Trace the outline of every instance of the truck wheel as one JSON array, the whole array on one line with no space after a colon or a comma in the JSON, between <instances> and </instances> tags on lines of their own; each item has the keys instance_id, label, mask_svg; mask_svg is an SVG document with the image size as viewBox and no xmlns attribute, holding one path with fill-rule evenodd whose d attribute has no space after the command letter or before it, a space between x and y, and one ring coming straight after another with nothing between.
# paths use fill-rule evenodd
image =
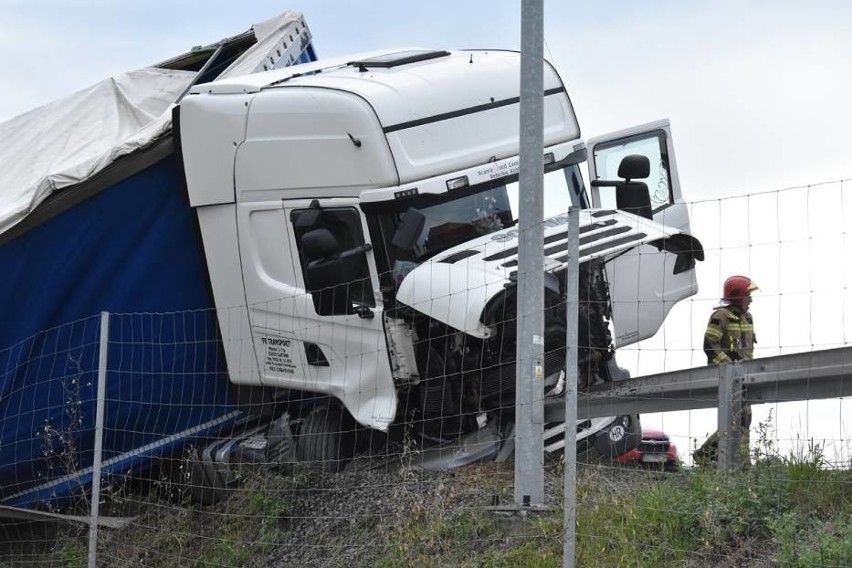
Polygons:
<instances>
[{"instance_id":1,"label":"truck wheel","mask_svg":"<svg viewBox=\"0 0 852 568\"><path fill-rule=\"evenodd\" d=\"M595 448L600 455L609 460L614 460L619 456L637 447L641 439L641 427L638 415L623 415L616 418L610 425L595 436Z\"/></svg>"},{"instance_id":2,"label":"truck wheel","mask_svg":"<svg viewBox=\"0 0 852 568\"><path fill-rule=\"evenodd\" d=\"M305 418L302 425L297 447L299 459L302 461L318 463L325 471L334 472L341 471L354 455L357 435L355 419L345 409L338 405L334 404L313 409Z\"/></svg>"}]
</instances>

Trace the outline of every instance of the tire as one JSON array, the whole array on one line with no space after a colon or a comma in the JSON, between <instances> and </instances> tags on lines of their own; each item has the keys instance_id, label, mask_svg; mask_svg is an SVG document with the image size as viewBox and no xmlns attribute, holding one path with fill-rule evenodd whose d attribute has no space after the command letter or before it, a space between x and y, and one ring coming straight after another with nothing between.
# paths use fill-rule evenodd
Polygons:
<instances>
[{"instance_id":1,"label":"tire","mask_svg":"<svg viewBox=\"0 0 852 568\"><path fill-rule=\"evenodd\" d=\"M624 415L618 417L605 429L596 435L594 445L597 452L606 459L614 460L619 456L637 447L641 440L641 425L638 415Z\"/></svg>"},{"instance_id":2,"label":"tire","mask_svg":"<svg viewBox=\"0 0 852 568\"><path fill-rule=\"evenodd\" d=\"M340 472L354 456L357 438L356 423L348 411L336 404L331 405L314 408L305 418L301 428L299 439L297 446L299 460L316 463L324 470L330 472Z\"/></svg>"}]
</instances>

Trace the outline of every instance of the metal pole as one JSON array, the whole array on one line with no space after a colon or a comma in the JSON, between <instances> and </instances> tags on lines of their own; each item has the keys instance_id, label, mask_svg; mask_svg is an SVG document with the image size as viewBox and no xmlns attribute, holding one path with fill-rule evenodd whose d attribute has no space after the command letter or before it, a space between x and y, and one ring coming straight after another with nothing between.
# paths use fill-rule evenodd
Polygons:
<instances>
[{"instance_id":1,"label":"metal pole","mask_svg":"<svg viewBox=\"0 0 852 568\"><path fill-rule=\"evenodd\" d=\"M103 437L106 388L107 358L109 339L109 329L110 317L109 312L101 312L99 359L97 386L96 414L91 501L88 561L89 568L96 568L96 552L98 532L100 487L101 478Z\"/></svg>"},{"instance_id":2,"label":"metal pole","mask_svg":"<svg viewBox=\"0 0 852 568\"><path fill-rule=\"evenodd\" d=\"M568 217L568 260L566 268L566 336L565 385L565 428L564 517L563 567L573 568L575 564L576 523L576 472L577 460L576 437L578 370L577 365L579 340L578 335L579 267L579 209L571 206Z\"/></svg>"},{"instance_id":3,"label":"metal pole","mask_svg":"<svg viewBox=\"0 0 852 568\"><path fill-rule=\"evenodd\" d=\"M722 473L730 472L738 463L738 458L740 426L739 422L742 409L742 371L737 363L720 365L718 421L718 432L717 461L718 470Z\"/></svg>"},{"instance_id":4,"label":"metal pole","mask_svg":"<svg viewBox=\"0 0 852 568\"><path fill-rule=\"evenodd\" d=\"M516 377L515 471L514 499L518 506L543 505L543 405L544 383L543 257L543 0L523 0L521 16L520 125L519 177L520 195L519 236L519 274L517 315L518 319Z\"/></svg>"},{"instance_id":5,"label":"metal pole","mask_svg":"<svg viewBox=\"0 0 852 568\"><path fill-rule=\"evenodd\" d=\"M748 456L743 456L742 447L743 391L743 381L744 375L743 370L738 361L733 364L733 374L731 384L731 405L732 411L731 438L731 442L733 450L731 454L732 458L730 465L733 469L742 467L744 457Z\"/></svg>"},{"instance_id":6,"label":"metal pole","mask_svg":"<svg viewBox=\"0 0 852 568\"><path fill-rule=\"evenodd\" d=\"M179 103L189 92L191 89L206 72L215 61L224 48L226 43L222 40L218 45L213 55L209 57L200 70L196 74L192 80L175 100L175 104Z\"/></svg>"}]
</instances>

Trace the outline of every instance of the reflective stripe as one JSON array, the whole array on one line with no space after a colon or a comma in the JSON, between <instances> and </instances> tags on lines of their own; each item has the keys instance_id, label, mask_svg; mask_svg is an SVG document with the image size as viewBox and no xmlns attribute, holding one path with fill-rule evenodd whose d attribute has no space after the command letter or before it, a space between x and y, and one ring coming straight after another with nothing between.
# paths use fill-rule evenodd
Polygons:
<instances>
[{"instance_id":1,"label":"reflective stripe","mask_svg":"<svg viewBox=\"0 0 852 568\"><path fill-rule=\"evenodd\" d=\"M718 354L717 354L713 361L717 364L725 362L729 362L731 361L729 357L726 353L722 352Z\"/></svg>"},{"instance_id":2,"label":"reflective stripe","mask_svg":"<svg viewBox=\"0 0 852 568\"><path fill-rule=\"evenodd\" d=\"M724 333L720 330L715 328L710 327L709 326L704 334L718 339L722 337Z\"/></svg>"}]
</instances>

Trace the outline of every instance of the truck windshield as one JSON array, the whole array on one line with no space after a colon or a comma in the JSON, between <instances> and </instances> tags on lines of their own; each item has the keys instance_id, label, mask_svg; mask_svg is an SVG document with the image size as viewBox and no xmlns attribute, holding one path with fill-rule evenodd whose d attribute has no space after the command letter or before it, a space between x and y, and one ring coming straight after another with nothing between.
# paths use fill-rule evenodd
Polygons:
<instances>
[{"instance_id":1,"label":"truck windshield","mask_svg":"<svg viewBox=\"0 0 852 568\"><path fill-rule=\"evenodd\" d=\"M520 210L520 191L517 175L499 180L439 195L420 195L391 213L384 213L379 215L388 257L388 265L397 273L402 266L410 268L437 254L481 236L514 226L518 221ZM547 171L544 176L544 219L566 212L571 205L588 208L584 183L577 164ZM425 218L424 226L413 246L406 250L402 250L390 244L404 213L410 207L415 207Z\"/></svg>"}]
</instances>

